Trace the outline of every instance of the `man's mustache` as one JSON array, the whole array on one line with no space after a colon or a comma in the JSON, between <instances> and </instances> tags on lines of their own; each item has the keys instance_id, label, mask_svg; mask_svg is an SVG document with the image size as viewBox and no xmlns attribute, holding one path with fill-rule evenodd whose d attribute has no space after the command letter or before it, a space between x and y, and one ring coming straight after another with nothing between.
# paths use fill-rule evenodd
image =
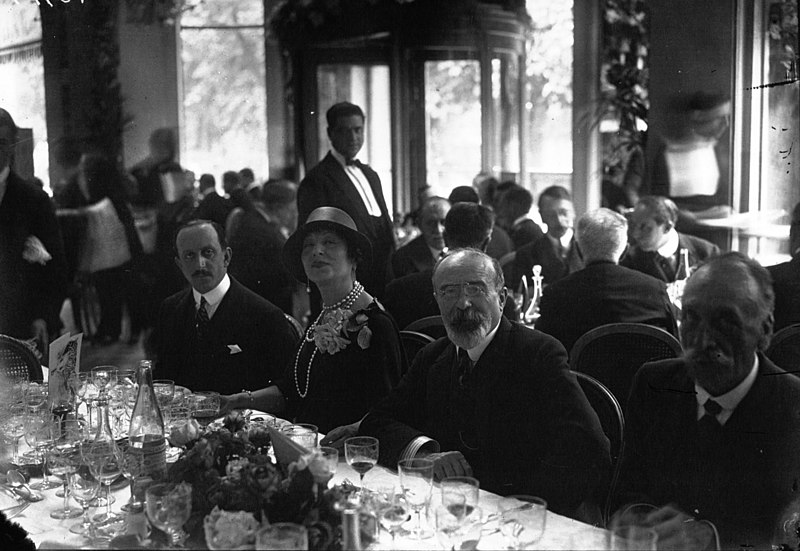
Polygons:
<instances>
[{"instance_id":1,"label":"man's mustache","mask_svg":"<svg viewBox=\"0 0 800 551\"><path fill-rule=\"evenodd\" d=\"M193 273L193 275L194 277L199 276L205 276L210 277L211 275L211 273L207 271L203 270L198 270Z\"/></svg>"},{"instance_id":2,"label":"man's mustache","mask_svg":"<svg viewBox=\"0 0 800 551\"><path fill-rule=\"evenodd\" d=\"M481 327L482 324L485 320L485 316L471 309L465 310L457 310L451 318L450 321L451 328L461 331L473 331Z\"/></svg>"}]
</instances>

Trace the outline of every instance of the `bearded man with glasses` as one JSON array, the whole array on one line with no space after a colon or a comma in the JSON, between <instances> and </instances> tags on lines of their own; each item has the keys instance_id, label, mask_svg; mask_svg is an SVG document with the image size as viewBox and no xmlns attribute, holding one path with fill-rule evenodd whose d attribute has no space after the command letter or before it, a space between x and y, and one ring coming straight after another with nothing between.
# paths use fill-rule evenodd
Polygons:
<instances>
[{"instance_id":1,"label":"bearded man with glasses","mask_svg":"<svg viewBox=\"0 0 800 551\"><path fill-rule=\"evenodd\" d=\"M556 339L509 321L500 314L507 294L498 261L475 249L457 249L438 262L433 271L434 292L448 335L422 349L399 386L361 422L360 433L377 437L381 440L380 462L393 468L400 459L425 456L434 461L436 479L452 476L476 476L482 488L501 495L530 494L547 499L549 509L561 514L587 519L586 508L596 484L606 476L610 465L609 446L598 419L568 367L566 350Z\"/></svg>"}]
</instances>

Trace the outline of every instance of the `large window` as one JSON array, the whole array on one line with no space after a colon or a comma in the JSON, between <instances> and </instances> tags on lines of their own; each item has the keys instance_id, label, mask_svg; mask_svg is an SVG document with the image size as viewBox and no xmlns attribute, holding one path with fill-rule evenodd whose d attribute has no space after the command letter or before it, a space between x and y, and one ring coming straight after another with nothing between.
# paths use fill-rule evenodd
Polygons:
<instances>
[{"instance_id":1,"label":"large window","mask_svg":"<svg viewBox=\"0 0 800 551\"><path fill-rule=\"evenodd\" d=\"M25 141L18 146L17 151L23 158L17 158L17 167L24 166L23 172L31 172L43 181L46 191L50 192L49 177L49 162L44 91L44 72L41 48L41 28L37 4L32 2L11 2L0 5L0 105L10 113L19 127L23 130L20 136L21 140L31 140L32 130L32 141Z\"/></svg>"},{"instance_id":2,"label":"large window","mask_svg":"<svg viewBox=\"0 0 800 551\"><path fill-rule=\"evenodd\" d=\"M268 173L264 44L265 39L263 2L259 0L207 0L199 3L181 16L181 44L183 107L181 135L182 163L198 175L205 172L214 174L219 182L224 171L237 171L245 167L253 168L257 179L267 179Z\"/></svg>"}]
</instances>

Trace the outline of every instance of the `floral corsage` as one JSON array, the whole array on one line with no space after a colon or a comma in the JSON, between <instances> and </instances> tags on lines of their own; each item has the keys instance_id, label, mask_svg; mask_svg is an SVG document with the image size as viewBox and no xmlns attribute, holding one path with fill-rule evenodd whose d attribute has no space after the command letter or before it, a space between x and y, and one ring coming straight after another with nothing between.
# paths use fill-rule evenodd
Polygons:
<instances>
[{"instance_id":1,"label":"floral corsage","mask_svg":"<svg viewBox=\"0 0 800 551\"><path fill-rule=\"evenodd\" d=\"M354 338L361 349L369 348L372 332L367 325L368 317L363 311L354 314L350 309L337 309L326 313L314 329L314 335L313 339L318 349L332 355L346 348Z\"/></svg>"}]
</instances>

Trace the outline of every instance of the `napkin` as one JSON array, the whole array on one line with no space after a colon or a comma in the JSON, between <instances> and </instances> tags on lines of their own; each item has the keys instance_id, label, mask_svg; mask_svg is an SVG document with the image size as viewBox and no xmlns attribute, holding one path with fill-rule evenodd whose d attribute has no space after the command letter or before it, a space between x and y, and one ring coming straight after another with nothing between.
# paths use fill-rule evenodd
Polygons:
<instances>
[{"instance_id":1,"label":"napkin","mask_svg":"<svg viewBox=\"0 0 800 551\"><path fill-rule=\"evenodd\" d=\"M278 430L272 427L268 427L276 459L281 465L287 465L298 460L301 456L311 452L287 437Z\"/></svg>"}]
</instances>

